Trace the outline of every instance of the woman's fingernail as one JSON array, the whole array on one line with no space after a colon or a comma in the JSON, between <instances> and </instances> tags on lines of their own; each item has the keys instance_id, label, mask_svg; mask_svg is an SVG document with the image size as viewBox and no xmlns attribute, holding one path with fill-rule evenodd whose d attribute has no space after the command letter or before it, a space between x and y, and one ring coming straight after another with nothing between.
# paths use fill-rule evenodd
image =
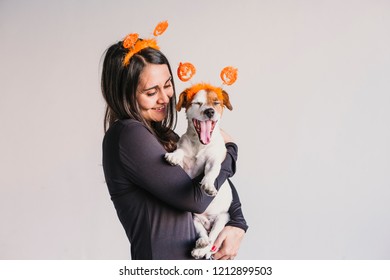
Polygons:
<instances>
[{"instance_id":1,"label":"woman's fingernail","mask_svg":"<svg viewBox=\"0 0 390 280\"><path fill-rule=\"evenodd\" d=\"M217 248L215 247L217 246L213 246L211 249L212 252L215 252Z\"/></svg>"}]
</instances>

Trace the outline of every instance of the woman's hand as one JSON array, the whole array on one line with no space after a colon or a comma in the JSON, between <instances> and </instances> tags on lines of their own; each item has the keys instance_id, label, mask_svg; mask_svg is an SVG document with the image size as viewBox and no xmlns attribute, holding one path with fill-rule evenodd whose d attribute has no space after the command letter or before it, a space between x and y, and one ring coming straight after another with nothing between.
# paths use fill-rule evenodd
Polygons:
<instances>
[{"instance_id":1,"label":"woman's hand","mask_svg":"<svg viewBox=\"0 0 390 280\"><path fill-rule=\"evenodd\" d=\"M217 252L212 255L212 259L219 260L231 260L235 258L238 252L240 245L245 233L243 229L236 227L229 226L225 226L225 227L221 232L214 243L212 248L212 252Z\"/></svg>"}]
</instances>

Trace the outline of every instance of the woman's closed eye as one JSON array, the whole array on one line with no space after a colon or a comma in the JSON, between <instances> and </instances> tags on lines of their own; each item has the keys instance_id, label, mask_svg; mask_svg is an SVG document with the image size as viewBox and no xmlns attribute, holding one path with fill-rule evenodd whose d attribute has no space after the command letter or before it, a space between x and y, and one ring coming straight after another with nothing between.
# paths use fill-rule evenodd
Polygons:
<instances>
[{"instance_id":1,"label":"woman's closed eye","mask_svg":"<svg viewBox=\"0 0 390 280\"><path fill-rule=\"evenodd\" d=\"M172 77L170 77L167 81L164 86L165 89L172 87Z\"/></svg>"},{"instance_id":2,"label":"woman's closed eye","mask_svg":"<svg viewBox=\"0 0 390 280\"><path fill-rule=\"evenodd\" d=\"M157 94L157 91L152 91L150 92L146 92L145 94L149 97L151 97Z\"/></svg>"}]
</instances>

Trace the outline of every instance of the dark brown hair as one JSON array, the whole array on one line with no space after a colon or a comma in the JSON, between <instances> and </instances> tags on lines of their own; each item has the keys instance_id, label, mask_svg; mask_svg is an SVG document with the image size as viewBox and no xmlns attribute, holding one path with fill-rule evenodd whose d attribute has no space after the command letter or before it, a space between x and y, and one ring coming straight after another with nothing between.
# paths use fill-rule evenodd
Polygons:
<instances>
[{"instance_id":1,"label":"dark brown hair","mask_svg":"<svg viewBox=\"0 0 390 280\"><path fill-rule=\"evenodd\" d=\"M147 64L166 64L172 77L173 77L170 65L164 54L158 50L151 48L144 49L133 56L127 66L123 66L122 61L128 50L123 47L121 41L108 48L105 54L103 65L101 81L101 88L103 96L106 102L106 108L104 120L104 130L106 131L115 121L125 119L134 119L144 124L157 138L167 151L172 151L176 148L176 144L178 137L173 131L176 126L177 120L177 113L175 109L176 99L175 89L173 79L172 82L174 93L168 104L167 118L160 122L149 122L145 120L139 110L136 98L136 92L141 72Z\"/></svg>"}]
</instances>

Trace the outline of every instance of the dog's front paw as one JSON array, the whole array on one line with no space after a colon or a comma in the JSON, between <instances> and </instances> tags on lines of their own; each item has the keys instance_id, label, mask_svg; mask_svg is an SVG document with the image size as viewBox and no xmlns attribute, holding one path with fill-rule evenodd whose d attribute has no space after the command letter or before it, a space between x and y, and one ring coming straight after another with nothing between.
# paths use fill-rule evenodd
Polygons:
<instances>
[{"instance_id":1,"label":"dog's front paw","mask_svg":"<svg viewBox=\"0 0 390 280\"><path fill-rule=\"evenodd\" d=\"M210 245L210 243L208 239L206 238L199 238L196 242L195 248L197 249L204 248Z\"/></svg>"},{"instance_id":2,"label":"dog's front paw","mask_svg":"<svg viewBox=\"0 0 390 280\"><path fill-rule=\"evenodd\" d=\"M206 253L203 248L196 248L192 250L191 254L195 259L199 259L203 258L206 254Z\"/></svg>"},{"instance_id":3,"label":"dog's front paw","mask_svg":"<svg viewBox=\"0 0 390 280\"><path fill-rule=\"evenodd\" d=\"M216 196L217 192L217 191L214 185L213 181L211 181L211 182L204 178L201 182L201 187L205 192L207 194L210 196Z\"/></svg>"},{"instance_id":4,"label":"dog's front paw","mask_svg":"<svg viewBox=\"0 0 390 280\"><path fill-rule=\"evenodd\" d=\"M211 255L210 250L210 246L206 246L208 247L200 248L196 248L192 250L191 255L196 259L201 259L207 257L205 258L210 258Z\"/></svg>"},{"instance_id":5,"label":"dog's front paw","mask_svg":"<svg viewBox=\"0 0 390 280\"><path fill-rule=\"evenodd\" d=\"M172 165L178 165L182 166L183 162L183 160L181 156L177 153L173 152L171 153L166 153L165 155L165 159Z\"/></svg>"},{"instance_id":6,"label":"dog's front paw","mask_svg":"<svg viewBox=\"0 0 390 280\"><path fill-rule=\"evenodd\" d=\"M201 237L197 239L195 247L192 251L191 254L195 259L201 259L205 257L210 256L211 252L210 250L212 245L207 237Z\"/></svg>"}]
</instances>

